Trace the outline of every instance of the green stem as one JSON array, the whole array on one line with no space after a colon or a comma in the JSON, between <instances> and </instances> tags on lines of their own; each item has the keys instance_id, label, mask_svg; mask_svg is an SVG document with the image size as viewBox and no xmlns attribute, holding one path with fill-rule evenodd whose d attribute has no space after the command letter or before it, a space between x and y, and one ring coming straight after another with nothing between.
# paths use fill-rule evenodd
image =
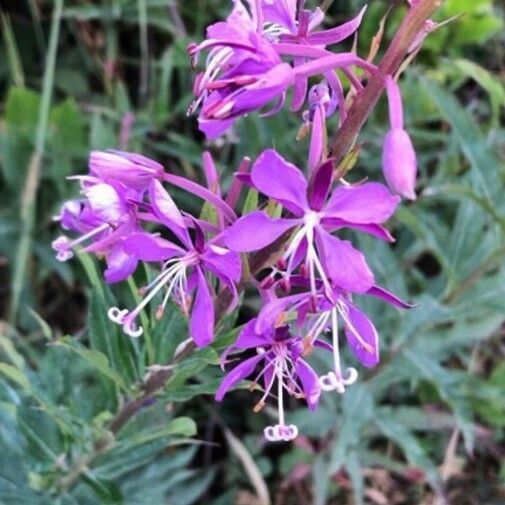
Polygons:
<instances>
[{"instance_id":1,"label":"green stem","mask_svg":"<svg viewBox=\"0 0 505 505\"><path fill-rule=\"evenodd\" d=\"M15 323L22 291L24 284L27 265L30 254L37 196L40 179L41 163L44 156L52 94L57 50L63 5L63 0L56 0L52 18L48 51L42 89L42 95L35 138L35 147L30 159L24 187L21 196L20 209L21 225L20 236L16 251L14 271L12 281L12 295L9 314L10 323Z\"/></svg>"}]
</instances>

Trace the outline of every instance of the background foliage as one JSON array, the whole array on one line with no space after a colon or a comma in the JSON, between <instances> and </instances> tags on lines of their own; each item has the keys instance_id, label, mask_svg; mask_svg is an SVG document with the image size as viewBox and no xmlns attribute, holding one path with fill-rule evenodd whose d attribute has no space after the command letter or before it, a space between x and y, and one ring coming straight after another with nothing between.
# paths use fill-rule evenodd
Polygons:
<instances>
[{"instance_id":1,"label":"background foliage","mask_svg":"<svg viewBox=\"0 0 505 505\"><path fill-rule=\"evenodd\" d=\"M358 237L381 284L420 306L405 314L366 299L363 304L381 331L382 364L341 395L325 395L319 410L311 415L294 403L290 417L306 435L290 446L264 446L260 428L272 412L253 414L251 393L237 390L223 405L215 405L211 395L219 381L218 352L233 338L232 319L221 326L216 344L180 362L160 395L114 435L109 424L126 398L135 398L152 365L167 363L186 336L186 322L174 307L138 341L131 341L106 319L106 308L115 300L129 304L149 271L110 291L100 280L100 266L84 255L65 265L55 261L50 244L59 231L52 220L64 200L76 194L76 185L64 177L85 171L89 149L118 148L138 151L162 161L168 169L201 180L200 157L204 142L193 120L185 117L193 80L185 52L188 41L201 39L204 27L226 13L229 2L158 0L66 0L61 10L61 0L2 1L0 62L0 503L11 504L248 504L346 504L504 504L505 400L505 124L505 39L502 6L489 0L446 0L436 19L465 14L432 36L402 81L407 119L420 158L419 200L401 207L391 225L397 240L393 247ZM215 155L226 183L243 155L252 157L271 145L295 162L304 162L307 141L294 142L300 118L282 114L266 120L251 116L241 121L227 140L207 145ZM379 178L380 141L387 128L385 106L381 104L363 131L361 157L350 179ZM390 2L372 1L358 42L364 53ZM364 2L324 2L331 22L346 19ZM237 323L246 321L258 302L248 295ZM388 19L386 37L390 37L403 12L400 7ZM195 201L178 193L179 204L194 209Z\"/></svg>"}]
</instances>

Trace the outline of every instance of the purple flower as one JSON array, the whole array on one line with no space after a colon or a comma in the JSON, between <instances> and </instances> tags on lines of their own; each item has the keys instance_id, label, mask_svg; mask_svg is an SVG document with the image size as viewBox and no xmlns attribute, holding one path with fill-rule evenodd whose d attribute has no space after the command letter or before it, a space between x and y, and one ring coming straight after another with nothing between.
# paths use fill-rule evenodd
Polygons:
<instances>
[{"instance_id":1,"label":"purple flower","mask_svg":"<svg viewBox=\"0 0 505 505\"><path fill-rule=\"evenodd\" d=\"M340 393L345 393L345 387L355 382L358 376L357 369L350 367L343 371L341 364L339 346L339 333L338 320L342 321L347 342L352 352L361 364L369 368L376 366L379 361L379 343L377 330L368 317L354 304L351 293L334 288L331 302L322 290L315 298L310 292L303 292L281 298L274 298L264 305L256 319L255 330L259 332L263 332L275 325L277 321L292 320L298 334L303 335L306 348L316 345L321 346L320 336L326 333L331 334L333 361L333 370L319 378L320 387L324 391L335 390ZM413 307L386 290L377 286L372 286L365 294L377 297L392 305L405 309ZM299 277L293 277L291 282L297 287L305 288L307 284L306 279ZM288 314L293 312L297 315L290 318ZM318 281L318 287L322 287L322 283Z\"/></svg>"},{"instance_id":2,"label":"purple flower","mask_svg":"<svg viewBox=\"0 0 505 505\"><path fill-rule=\"evenodd\" d=\"M233 347L229 349L227 353L233 349L247 350L255 348L258 354L245 360L228 372L218 388L215 396L216 400L221 401L226 393L234 386L252 374L261 363L262 368L254 380L255 385L261 378L264 385L264 394L254 408L256 412L262 409L265 404L266 399L273 389L274 383L277 379L278 424L266 427L264 431L265 438L269 441L288 441L294 439L298 434L298 429L294 424L286 425L285 421L283 395L285 390L289 395L299 398L304 398L309 408L313 410L317 407L321 391L319 386L317 374L303 358L304 352L303 341L298 337L291 336L287 326L276 327L270 326L263 333L255 330L257 321L254 319L246 324Z\"/></svg>"},{"instance_id":3,"label":"purple flower","mask_svg":"<svg viewBox=\"0 0 505 505\"><path fill-rule=\"evenodd\" d=\"M126 278L134 271L137 265L137 259L126 252L124 248L124 238L138 229L138 223L135 205L128 200L128 192L120 186L115 186L102 182L91 184L84 180L83 189L84 199L68 201L62 208L60 214L56 219L60 221L63 228L81 233L79 237L72 240L65 236L61 236L54 241L52 245L57 252L56 258L61 261L66 261L73 257L73 248L78 245L85 245L83 251L105 256L108 267L104 274L107 282L117 282Z\"/></svg>"},{"instance_id":4,"label":"purple flower","mask_svg":"<svg viewBox=\"0 0 505 505\"><path fill-rule=\"evenodd\" d=\"M236 303L236 293L235 284L240 280L241 268L239 255L205 240L204 233L196 220L192 220L194 235L192 239L186 221L169 195L158 180L152 180L149 190L149 199L153 214L162 223L177 237L180 245L174 243L159 236L141 232L131 234L125 239L124 246L128 254L142 261L162 262L161 273L143 289L145 296L138 306L130 311L113 307L108 311L109 319L123 326L124 332L133 337L141 336L143 329L135 322L140 313L159 292L163 291L164 295L156 316L160 318L166 305L171 297L178 303L186 314L191 313L190 324L190 333L198 347L207 345L213 340L214 319L213 288L206 276L211 274L229 288L235 296L232 305Z\"/></svg>"},{"instance_id":5,"label":"purple flower","mask_svg":"<svg viewBox=\"0 0 505 505\"><path fill-rule=\"evenodd\" d=\"M295 228L288 245L279 263L285 266L287 279L304 260L304 270L308 273L312 295L317 294L316 281L320 277L329 297L332 292L332 283L345 291L364 293L374 285L374 278L362 253L354 248L349 241L342 240L329 233L344 227L365 232L386 240L392 240L390 234L380 225L392 215L400 199L392 194L384 186L375 182L352 186L339 185L331 192L333 170L332 161L325 162L317 171L309 184L299 169L286 161L275 151L270 149L263 152L252 168L250 182L258 191L282 204L294 217L274 219L262 211L251 212L241 218L223 232L223 243L232 250L239 252L248 252L258 250L271 244L283 234Z\"/></svg>"},{"instance_id":6,"label":"purple flower","mask_svg":"<svg viewBox=\"0 0 505 505\"><path fill-rule=\"evenodd\" d=\"M416 154L410 137L403 127L403 111L401 97L399 87L391 77L386 77L386 87L389 105L389 111L391 128L385 137L383 145L382 166L383 173L387 183L391 190L407 199L416 200L415 185L417 173L417 165Z\"/></svg>"},{"instance_id":7,"label":"purple flower","mask_svg":"<svg viewBox=\"0 0 505 505\"><path fill-rule=\"evenodd\" d=\"M155 161L136 153L132 153L113 150L107 151L92 151L89 158L89 166L90 174L105 182L116 181L123 184L127 188L139 191L147 189L152 179L162 179L164 171L163 166Z\"/></svg>"},{"instance_id":8,"label":"purple flower","mask_svg":"<svg viewBox=\"0 0 505 505\"><path fill-rule=\"evenodd\" d=\"M351 65L357 65L368 71L375 71L375 67L350 53L335 54L325 50L326 45L336 43L352 34L360 24L363 11L358 17L341 27L311 34L307 32L322 21L322 13L318 10L313 14L303 10L299 21L295 19L296 2L289 0L272 3L250 0L248 11L240 1L235 1L232 12L225 22L220 22L207 27L207 39L199 45L192 44L187 48L195 66L201 50L209 50L205 71L199 74L195 80L194 91L196 97L188 112L192 112L202 105L199 120L200 129L210 138L215 138L226 130L238 117L261 108L273 100L278 100L270 114L280 109L284 102L287 89L294 85L293 110L298 110L305 100L308 78L323 73L332 89L332 94L338 97L340 106L344 104L341 83L333 70L340 67L351 81L352 85L361 89L359 81L351 72ZM292 58L292 64L282 62L281 56Z\"/></svg>"},{"instance_id":9,"label":"purple flower","mask_svg":"<svg viewBox=\"0 0 505 505\"><path fill-rule=\"evenodd\" d=\"M296 19L298 0L282 0L278 2L263 0L263 11L265 18L265 34L270 34L275 41L281 43L284 51L288 51L291 46L294 67L302 64L308 59L300 54L300 49L297 55L296 45L309 46L320 50L329 45L337 44L354 34L360 26L363 16L366 10L366 5L355 18L341 25L327 30L315 31L315 28L321 24L324 18L323 10L317 8L312 12L303 8L305 2L301 3L299 10L299 18ZM323 73L330 87L332 96L338 97L339 111L343 120L346 114L345 103L341 81L334 71L328 70ZM308 79L304 77L298 77L295 82L292 106L293 111L299 110L304 102L308 86ZM350 79L353 86L357 85L357 90L363 88L352 74L349 69L344 68L344 72Z\"/></svg>"}]
</instances>

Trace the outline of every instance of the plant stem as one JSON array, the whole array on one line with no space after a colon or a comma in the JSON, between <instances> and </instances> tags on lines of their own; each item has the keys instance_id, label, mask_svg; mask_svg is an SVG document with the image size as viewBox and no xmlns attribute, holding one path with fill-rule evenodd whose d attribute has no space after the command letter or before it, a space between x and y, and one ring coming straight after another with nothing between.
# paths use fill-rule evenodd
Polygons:
<instances>
[{"instance_id":1,"label":"plant stem","mask_svg":"<svg viewBox=\"0 0 505 505\"><path fill-rule=\"evenodd\" d=\"M400 67L410 46L426 21L438 7L442 6L443 0L419 0L410 9L396 33L377 70L371 77L365 88L355 99L349 110L346 118L330 145L329 156L334 158L337 164L352 147L356 138L375 106L385 88L385 77L396 73Z\"/></svg>"},{"instance_id":2,"label":"plant stem","mask_svg":"<svg viewBox=\"0 0 505 505\"><path fill-rule=\"evenodd\" d=\"M52 95L57 50L63 5L63 0L55 0L51 26L48 52L45 67L38 121L35 138L35 147L30 159L20 203L21 230L15 258L16 259L12 281L12 295L9 313L9 321L14 324L17 315L19 303L24 283L31 246L37 196L40 179L41 165L44 154Z\"/></svg>"}]
</instances>

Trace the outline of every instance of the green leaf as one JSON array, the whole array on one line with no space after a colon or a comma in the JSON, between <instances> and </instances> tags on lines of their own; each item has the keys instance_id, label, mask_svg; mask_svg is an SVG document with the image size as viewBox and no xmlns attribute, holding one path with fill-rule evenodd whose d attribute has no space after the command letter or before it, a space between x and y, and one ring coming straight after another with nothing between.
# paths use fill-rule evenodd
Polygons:
<instances>
[{"instance_id":1,"label":"green leaf","mask_svg":"<svg viewBox=\"0 0 505 505\"><path fill-rule=\"evenodd\" d=\"M252 188L251 187L248 191L242 210L242 215L248 214L249 213L257 209L258 207L258 191Z\"/></svg>"},{"instance_id":2,"label":"green leaf","mask_svg":"<svg viewBox=\"0 0 505 505\"><path fill-rule=\"evenodd\" d=\"M15 366L6 363L0 362L0 374L2 374L12 381L16 383L20 386L26 391L30 391L31 387L30 382L26 375L19 369Z\"/></svg>"},{"instance_id":3,"label":"green leaf","mask_svg":"<svg viewBox=\"0 0 505 505\"><path fill-rule=\"evenodd\" d=\"M22 87L11 87L6 98L5 111L5 120L8 131L25 134L33 137L37 124L41 98L39 94L35 92Z\"/></svg>"},{"instance_id":4,"label":"green leaf","mask_svg":"<svg viewBox=\"0 0 505 505\"><path fill-rule=\"evenodd\" d=\"M505 405L503 401L503 396L505 388L505 363L501 362L495 367L486 384L493 387L494 394L485 399L478 399L474 401L475 408L480 416L488 423L493 426L500 427L505 427ZM482 392L484 388L482 386L478 389Z\"/></svg>"},{"instance_id":5,"label":"green leaf","mask_svg":"<svg viewBox=\"0 0 505 505\"><path fill-rule=\"evenodd\" d=\"M52 108L49 119L49 125L52 130L51 141L51 146L58 154L68 156L69 153L74 153L85 152L87 145L87 141L85 133L85 124L83 114L73 98L69 98ZM60 176L68 174L56 174Z\"/></svg>"},{"instance_id":6,"label":"green leaf","mask_svg":"<svg viewBox=\"0 0 505 505\"><path fill-rule=\"evenodd\" d=\"M460 72L474 80L488 93L491 101L492 108L493 122L498 125L500 111L500 107L505 107L505 87L501 81L495 77L487 70L481 66L469 60L463 59L456 59L453 63Z\"/></svg>"},{"instance_id":7,"label":"green leaf","mask_svg":"<svg viewBox=\"0 0 505 505\"><path fill-rule=\"evenodd\" d=\"M409 463L423 470L426 474L428 480L435 489L440 489L440 478L436 467L430 459L414 435L403 425L395 421L392 411L388 408L380 408L374 420L375 425L385 436L397 444L403 451Z\"/></svg>"},{"instance_id":8,"label":"green leaf","mask_svg":"<svg viewBox=\"0 0 505 505\"><path fill-rule=\"evenodd\" d=\"M185 402L190 400L196 396L207 395L214 395L222 379L221 377L214 379L210 379L204 383L200 384L185 384L177 386L173 386L166 388L163 394L163 398L168 401L175 402Z\"/></svg>"},{"instance_id":9,"label":"green leaf","mask_svg":"<svg viewBox=\"0 0 505 505\"><path fill-rule=\"evenodd\" d=\"M122 377L113 369L112 369L106 356L97 350L88 349L83 346L69 337L64 337L53 344L58 345L73 351L95 368L104 376L112 381L125 392L127 392L128 388Z\"/></svg>"},{"instance_id":10,"label":"green leaf","mask_svg":"<svg viewBox=\"0 0 505 505\"><path fill-rule=\"evenodd\" d=\"M472 166L471 175L471 182L479 194L492 201L502 197L503 185L500 179L498 169L500 163L491 152L474 119L469 112L460 105L454 96L442 88L432 80L423 77L421 83L425 86L444 119L450 124L457 139L461 150Z\"/></svg>"},{"instance_id":11,"label":"green leaf","mask_svg":"<svg viewBox=\"0 0 505 505\"><path fill-rule=\"evenodd\" d=\"M148 430L122 440L121 443L125 445L129 448L151 442L160 439L168 437L192 437L196 435L197 431L196 423L190 417L180 417L171 421L168 425Z\"/></svg>"},{"instance_id":12,"label":"green leaf","mask_svg":"<svg viewBox=\"0 0 505 505\"><path fill-rule=\"evenodd\" d=\"M9 64L10 72L13 82L17 86L24 87L24 74L21 60L10 20L9 16L5 16L1 12L4 40L4 44L6 48L8 64Z\"/></svg>"},{"instance_id":13,"label":"green leaf","mask_svg":"<svg viewBox=\"0 0 505 505\"><path fill-rule=\"evenodd\" d=\"M467 396L462 389L462 373L455 372L442 367L434 360L417 347L416 349L405 349L402 353L411 365L412 374L417 372L419 377L431 382L435 385L440 396L451 408L457 423L462 432L464 439L466 448L468 452L472 452L475 438L475 432L472 411Z\"/></svg>"},{"instance_id":14,"label":"green leaf","mask_svg":"<svg viewBox=\"0 0 505 505\"><path fill-rule=\"evenodd\" d=\"M29 311L32 316L35 320L39 326L45 338L50 342L53 338L53 332L50 326L36 311L29 307Z\"/></svg>"}]
</instances>

